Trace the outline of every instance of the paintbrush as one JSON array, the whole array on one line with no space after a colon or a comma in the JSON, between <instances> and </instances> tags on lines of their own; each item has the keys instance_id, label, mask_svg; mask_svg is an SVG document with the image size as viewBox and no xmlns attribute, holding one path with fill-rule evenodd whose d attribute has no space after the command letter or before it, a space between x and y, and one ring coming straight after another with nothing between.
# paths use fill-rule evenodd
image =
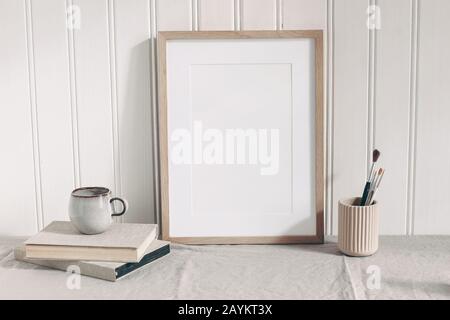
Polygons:
<instances>
[{"instance_id":1,"label":"paintbrush","mask_svg":"<svg viewBox=\"0 0 450 320\"><path fill-rule=\"evenodd\" d=\"M367 179L367 181L370 181L370 179L374 173L375 165L376 164L378 160L381 155L381 152L377 149L376 148L373 152L372 159L372 164L371 169L369 175Z\"/></svg>"},{"instance_id":2,"label":"paintbrush","mask_svg":"<svg viewBox=\"0 0 450 320\"><path fill-rule=\"evenodd\" d=\"M376 148L373 152L372 157L372 164L371 169L367 178L367 180L363 193L360 204L362 206L364 206L367 200L367 196L368 197L371 185L371 179L374 173L374 171L375 165L379 158L381 154L382 153L378 150Z\"/></svg>"},{"instance_id":3,"label":"paintbrush","mask_svg":"<svg viewBox=\"0 0 450 320\"><path fill-rule=\"evenodd\" d=\"M367 195L365 200L364 205L365 206L369 205L370 201L370 199L372 196L378 180L379 176L380 173L381 175L382 169L378 169L380 170L376 170L371 177L370 180L369 189L368 187Z\"/></svg>"},{"instance_id":4,"label":"paintbrush","mask_svg":"<svg viewBox=\"0 0 450 320\"><path fill-rule=\"evenodd\" d=\"M380 169L376 178L369 194L368 201L367 199L366 205L371 205L374 200L380 185L385 172L385 170L384 169Z\"/></svg>"}]
</instances>

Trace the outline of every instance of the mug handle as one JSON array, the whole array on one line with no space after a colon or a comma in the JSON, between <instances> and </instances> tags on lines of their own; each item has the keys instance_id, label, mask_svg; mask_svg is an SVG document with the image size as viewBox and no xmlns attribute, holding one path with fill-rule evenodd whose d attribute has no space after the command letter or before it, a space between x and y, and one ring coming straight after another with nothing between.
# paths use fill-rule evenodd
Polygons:
<instances>
[{"instance_id":1,"label":"mug handle","mask_svg":"<svg viewBox=\"0 0 450 320\"><path fill-rule=\"evenodd\" d=\"M111 216L113 217L122 216L127 210L128 205L126 200L123 199L118 197L113 197L115 198L111 198L110 201L109 201L112 206L113 212L114 212ZM121 202L123 208L121 212L115 212L115 209L113 205L112 205L114 201L118 201Z\"/></svg>"}]
</instances>

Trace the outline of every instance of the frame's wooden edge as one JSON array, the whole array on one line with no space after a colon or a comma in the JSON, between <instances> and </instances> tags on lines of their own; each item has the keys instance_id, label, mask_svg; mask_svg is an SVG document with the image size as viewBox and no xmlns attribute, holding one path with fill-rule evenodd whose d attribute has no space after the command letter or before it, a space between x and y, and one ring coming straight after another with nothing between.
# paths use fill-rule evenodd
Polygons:
<instances>
[{"instance_id":1,"label":"frame's wooden edge","mask_svg":"<svg viewBox=\"0 0 450 320\"><path fill-rule=\"evenodd\" d=\"M316 232L317 236L322 238L322 244L324 237L324 229L325 187L325 151L324 108L324 55L323 32L320 32L315 39L315 77L316 81L315 100L315 126L316 124L315 133L315 196L316 218Z\"/></svg>"},{"instance_id":2,"label":"frame's wooden edge","mask_svg":"<svg viewBox=\"0 0 450 320\"><path fill-rule=\"evenodd\" d=\"M188 39L240 39L263 38L318 38L323 37L323 29L317 29L315 30L266 30L244 31L162 31L158 32L158 37L164 38L165 40Z\"/></svg>"},{"instance_id":3,"label":"frame's wooden edge","mask_svg":"<svg viewBox=\"0 0 450 320\"><path fill-rule=\"evenodd\" d=\"M323 48L323 30L284 30L234 31L158 31L158 96L160 147L160 167L162 219L162 240L186 244L319 244L324 243L324 181L325 177L324 166L324 122L323 80L324 74L323 59L324 55ZM315 68L316 82L316 113L315 117L316 125L316 184L315 188L316 194L316 236L289 236L267 237L170 237L169 230L169 210L168 191L169 187L168 174L168 163L167 110L166 57L166 44L168 40L199 39L251 39L254 38L311 38L315 39L315 56L316 64Z\"/></svg>"},{"instance_id":4,"label":"frame's wooden edge","mask_svg":"<svg viewBox=\"0 0 450 320\"><path fill-rule=\"evenodd\" d=\"M221 245L236 245L240 244L253 245L275 244L279 245L298 244L324 244L324 237L322 236L312 235L314 236L263 236L259 237L255 236L249 237L169 237L163 240L174 242L173 243L196 245L210 245L214 244Z\"/></svg>"},{"instance_id":5,"label":"frame's wooden edge","mask_svg":"<svg viewBox=\"0 0 450 320\"><path fill-rule=\"evenodd\" d=\"M169 183L168 174L168 152L167 148L168 144L167 121L167 93L166 72L167 74L166 65L166 40L164 35L158 37L158 45L157 49L158 59L158 115L159 135L160 173L160 180L161 214L161 233L163 239L167 239L169 235L168 194Z\"/></svg>"}]
</instances>

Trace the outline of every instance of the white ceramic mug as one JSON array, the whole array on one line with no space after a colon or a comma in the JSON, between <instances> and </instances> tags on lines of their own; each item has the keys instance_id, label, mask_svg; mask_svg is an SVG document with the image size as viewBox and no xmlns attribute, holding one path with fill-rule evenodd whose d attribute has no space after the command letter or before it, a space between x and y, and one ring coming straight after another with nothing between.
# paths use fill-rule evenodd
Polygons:
<instances>
[{"instance_id":1,"label":"white ceramic mug","mask_svg":"<svg viewBox=\"0 0 450 320\"><path fill-rule=\"evenodd\" d=\"M116 197L111 198L111 192L108 188L100 187L86 187L75 189L71 194L69 206L69 216L71 221L77 230L85 234L98 234L107 230L110 226L112 222L112 217L123 215L127 209L127 204L126 200ZM116 212L113 204L116 200L122 203L122 211Z\"/></svg>"}]
</instances>

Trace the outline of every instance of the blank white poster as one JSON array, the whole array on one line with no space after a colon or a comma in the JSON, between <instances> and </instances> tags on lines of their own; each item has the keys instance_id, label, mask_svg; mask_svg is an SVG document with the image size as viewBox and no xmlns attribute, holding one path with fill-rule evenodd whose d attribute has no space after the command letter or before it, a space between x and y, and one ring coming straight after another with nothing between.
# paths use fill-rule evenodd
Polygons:
<instances>
[{"instance_id":1,"label":"blank white poster","mask_svg":"<svg viewBox=\"0 0 450 320\"><path fill-rule=\"evenodd\" d=\"M170 234L173 237L316 235L315 186L315 64L314 39L297 39L188 40L170 40L167 44L167 72Z\"/></svg>"}]
</instances>

